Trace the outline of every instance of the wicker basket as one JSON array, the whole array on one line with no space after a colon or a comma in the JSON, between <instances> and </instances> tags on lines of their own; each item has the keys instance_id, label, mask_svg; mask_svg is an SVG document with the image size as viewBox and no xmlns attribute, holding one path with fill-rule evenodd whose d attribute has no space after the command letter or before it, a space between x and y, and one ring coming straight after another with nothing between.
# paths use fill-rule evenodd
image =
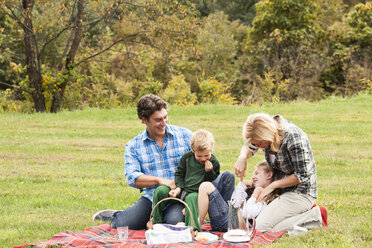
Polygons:
<instances>
[{"instance_id":1,"label":"wicker basket","mask_svg":"<svg viewBox=\"0 0 372 248\"><path fill-rule=\"evenodd\" d=\"M159 201L153 208L150 214L149 226L149 229L153 229L153 227L152 218L154 209L161 203L168 200L175 200L180 202L185 205L185 206L188 210L190 214L191 220L191 225L190 230L192 238L193 241L195 237L194 229L193 231L194 222L193 218L192 213L187 203L180 199L171 197L167 197Z\"/></svg>"}]
</instances>

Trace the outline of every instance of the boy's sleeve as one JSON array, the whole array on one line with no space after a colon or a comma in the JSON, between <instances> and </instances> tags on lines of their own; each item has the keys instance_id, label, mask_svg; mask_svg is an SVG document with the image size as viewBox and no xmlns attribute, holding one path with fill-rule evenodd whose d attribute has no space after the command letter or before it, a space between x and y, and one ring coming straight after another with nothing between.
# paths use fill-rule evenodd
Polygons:
<instances>
[{"instance_id":1,"label":"boy's sleeve","mask_svg":"<svg viewBox=\"0 0 372 248\"><path fill-rule=\"evenodd\" d=\"M175 173L175 181L176 187L183 189L184 187L185 182L184 181L185 177L186 165L187 160L185 155L183 155L180 160L179 165L178 163L177 169Z\"/></svg>"},{"instance_id":2,"label":"boy's sleeve","mask_svg":"<svg viewBox=\"0 0 372 248\"><path fill-rule=\"evenodd\" d=\"M206 173L206 180L211 182L215 180L218 176L220 173L220 164L217 158L213 155L212 156L209 162L211 162L213 166L213 170L210 170L212 171Z\"/></svg>"}]
</instances>

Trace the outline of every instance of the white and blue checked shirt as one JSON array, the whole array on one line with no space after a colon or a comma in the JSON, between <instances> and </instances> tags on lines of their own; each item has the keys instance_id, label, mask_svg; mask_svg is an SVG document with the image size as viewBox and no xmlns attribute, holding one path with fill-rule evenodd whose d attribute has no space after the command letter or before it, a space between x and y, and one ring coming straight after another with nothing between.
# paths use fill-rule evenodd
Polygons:
<instances>
[{"instance_id":1,"label":"white and blue checked shirt","mask_svg":"<svg viewBox=\"0 0 372 248\"><path fill-rule=\"evenodd\" d=\"M278 115L272 117L279 121L285 133L278 152L274 154L270 153L270 146L264 150L266 160L271 166L279 171L280 178L284 178L292 174L296 176L299 181L299 184L282 190L282 192L292 191L312 196L312 197L317 198L317 184L316 167L309 139L307 135L298 127L289 121ZM250 150L254 153L259 149L255 147L249 146Z\"/></svg>"},{"instance_id":2,"label":"white and blue checked shirt","mask_svg":"<svg viewBox=\"0 0 372 248\"><path fill-rule=\"evenodd\" d=\"M180 159L185 153L191 150L190 144L190 140L192 133L189 129L171 125L167 125L163 142L162 150L156 142L149 137L147 131L145 130L127 143L124 156L125 160L125 175L129 186L135 187L135 182L140 175L148 175L165 178L173 180L175 179L175 172ZM158 186L154 186L150 187L142 188L139 190L144 192L143 196L152 201L154 189Z\"/></svg>"}]
</instances>

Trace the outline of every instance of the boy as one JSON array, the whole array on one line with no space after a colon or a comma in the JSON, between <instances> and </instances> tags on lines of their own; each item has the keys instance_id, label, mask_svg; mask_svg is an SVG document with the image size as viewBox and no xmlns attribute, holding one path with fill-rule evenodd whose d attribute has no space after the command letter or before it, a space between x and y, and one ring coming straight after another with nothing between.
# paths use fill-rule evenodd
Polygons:
<instances>
[{"instance_id":1,"label":"boy","mask_svg":"<svg viewBox=\"0 0 372 248\"><path fill-rule=\"evenodd\" d=\"M175 178L176 188L172 190L168 187L164 186L160 186L155 190L153 200L153 207L161 200L167 197L177 197L182 199L187 203L191 210L194 223L194 230L200 231L198 207L198 189L201 183L207 181L211 182L215 180L220 173L220 165L217 159L212 153L214 146L214 139L212 134L205 130L200 129L191 136L191 149L193 150L186 153L182 156L175 173ZM153 223L163 223L163 211L167 204L163 202L153 211ZM185 211L185 223L187 226L191 226L191 219L189 211Z\"/></svg>"}]
</instances>

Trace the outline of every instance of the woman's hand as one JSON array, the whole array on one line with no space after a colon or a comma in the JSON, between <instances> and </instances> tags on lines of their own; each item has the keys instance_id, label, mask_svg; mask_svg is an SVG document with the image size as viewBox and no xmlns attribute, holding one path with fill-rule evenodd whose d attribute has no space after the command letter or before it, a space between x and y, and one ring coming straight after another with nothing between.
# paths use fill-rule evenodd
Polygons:
<instances>
[{"instance_id":1,"label":"woman's hand","mask_svg":"<svg viewBox=\"0 0 372 248\"><path fill-rule=\"evenodd\" d=\"M239 156L239 157L236 163L235 164L235 175L241 179L242 182L243 179L245 174L246 166L247 166L246 159Z\"/></svg>"},{"instance_id":2,"label":"woman's hand","mask_svg":"<svg viewBox=\"0 0 372 248\"><path fill-rule=\"evenodd\" d=\"M263 202L265 197L275 190L276 189L273 185L273 183L271 183L271 184L264 188L260 193L257 199L257 202Z\"/></svg>"},{"instance_id":3,"label":"woman's hand","mask_svg":"<svg viewBox=\"0 0 372 248\"><path fill-rule=\"evenodd\" d=\"M243 180L245 173L246 167L247 165L246 160L252 156L252 152L250 151L246 145L243 145L241 149L240 154L236 163L235 164L235 175L241 179L241 181Z\"/></svg>"}]
</instances>

